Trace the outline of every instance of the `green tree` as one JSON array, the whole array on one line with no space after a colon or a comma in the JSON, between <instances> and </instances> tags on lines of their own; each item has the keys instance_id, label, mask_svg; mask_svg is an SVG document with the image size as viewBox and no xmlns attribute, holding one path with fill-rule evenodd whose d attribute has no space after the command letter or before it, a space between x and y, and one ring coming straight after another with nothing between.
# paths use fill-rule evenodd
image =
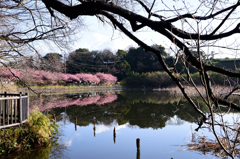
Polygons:
<instances>
[{"instance_id":1,"label":"green tree","mask_svg":"<svg viewBox=\"0 0 240 159\"><path fill-rule=\"evenodd\" d=\"M86 48L80 48L75 51L79 52L88 52L90 51Z\"/></svg>"},{"instance_id":2,"label":"green tree","mask_svg":"<svg viewBox=\"0 0 240 159\"><path fill-rule=\"evenodd\" d=\"M154 53L150 52L146 52L144 48L143 47L139 47L137 48L130 48L127 54L126 59L129 64L130 64L131 68L132 71L141 73L144 72L149 72L163 70L158 60L156 55ZM162 50L164 50L163 48ZM165 55L165 52L164 53Z\"/></svg>"},{"instance_id":3,"label":"green tree","mask_svg":"<svg viewBox=\"0 0 240 159\"><path fill-rule=\"evenodd\" d=\"M83 52L83 51L79 49L75 51L70 53L68 56L66 63L67 72L70 73L74 74L77 73L90 73L94 71L91 69L97 69L93 66L98 62L96 61L95 61L97 54L97 52Z\"/></svg>"},{"instance_id":4,"label":"green tree","mask_svg":"<svg viewBox=\"0 0 240 159\"><path fill-rule=\"evenodd\" d=\"M62 56L61 54L57 53L47 53L43 58L47 60L61 60Z\"/></svg>"},{"instance_id":5,"label":"green tree","mask_svg":"<svg viewBox=\"0 0 240 159\"><path fill-rule=\"evenodd\" d=\"M116 52L117 57L119 57L121 59L125 59L127 55L127 52L123 50L118 49L117 54Z\"/></svg>"}]
</instances>

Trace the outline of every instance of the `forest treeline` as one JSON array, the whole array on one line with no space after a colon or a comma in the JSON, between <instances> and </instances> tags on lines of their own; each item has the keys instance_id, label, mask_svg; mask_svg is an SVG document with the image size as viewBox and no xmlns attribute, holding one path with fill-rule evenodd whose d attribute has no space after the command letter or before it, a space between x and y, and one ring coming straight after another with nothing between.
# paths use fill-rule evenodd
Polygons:
<instances>
[{"instance_id":1,"label":"forest treeline","mask_svg":"<svg viewBox=\"0 0 240 159\"><path fill-rule=\"evenodd\" d=\"M110 74L117 77L122 84L130 86L137 86L166 87L175 85L167 74L163 72L163 69L158 60L155 54L151 52L147 52L141 47L130 47L127 51L119 50L115 53L111 52L110 50L96 51L90 51L85 48L81 48L74 51L65 56L58 53L49 53L42 57L39 55L36 57L32 57L15 62L10 62L9 65L12 68L16 68L20 69L29 68L53 72L73 74L84 73L88 73L95 74L99 72ZM217 59L209 58L205 57L203 53L201 53L204 61L215 66L229 70L233 70L240 71L240 59L231 59L227 58L223 59ZM187 80L186 73L184 67L184 63L180 60L174 61L175 58L169 53L167 53L164 47L160 45L152 45L161 51L167 65L171 67L176 63L177 72L176 73L181 75L182 81ZM223 75L215 73L210 73L213 84L224 85L226 81ZM196 70L190 68L189 72L194 76L192 76L194 80L197 84L201 83L200 77ZM197 53L197 52L193 50L193 53Z\"/></svg>"}]
</instances>

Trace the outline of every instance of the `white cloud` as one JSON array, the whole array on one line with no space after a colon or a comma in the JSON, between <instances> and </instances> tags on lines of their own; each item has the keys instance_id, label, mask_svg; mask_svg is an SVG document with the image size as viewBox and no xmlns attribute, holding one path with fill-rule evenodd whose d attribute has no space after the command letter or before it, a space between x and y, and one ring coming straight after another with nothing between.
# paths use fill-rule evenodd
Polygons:
<instances>
[{"instance_id":1,"label":"white cloud","mask_svg":"<svg viewBox=\"0 0 240 159\"><path fill-rule=\"evenodd\" d=\"M73 138L69 139L70 138L60 138L60 140L58 140L58 143L62 144L67 147L70 147L72 144Z\"/></svg>"},{"instance_id":2,"label":"white cloud","mask_svg":"<svg viewBox=\"0 0 240 159\"><path fill-rule=\"evenodd\" d=\"M129 123L126 123L126 124L114 127L117 129L115 130L118 130L123 129L127 127L128 125L129 127Z\"/></svg>"},{"instance_id":3,"label":"white cloud","mask_svg":"<svg viewBox=\"0 0 240 159\"><path fill-rule=\"evenodd\" d=\"M109 37L105 35L99 33L95 33L94 32L93 37L95 41L95 43L101 43L99 42L103 43L107 42L109 39Z\"/></svg>"},{"instance_id":4,"label":"white cloud","mask_svg":"<svg viewBox=\"0 0 240 159\"><path fill-rule=\"evenodd\" d=\"M106 34L105 32L98 33L94 32L88 32L84 34L81 37L78 42L75 42L74 47L75 49L82 48L86 48L90 50L90 51L97 50L101 50L108 49L112 51L114 53L119 49L126 50L128 47L133 46L137 46L137 44L129 39L130 38L114 37L112 38L111 34L110 33Z\"/></svg>"},{"instance_id":5,"label":"white cloud","mask_svg":"<svg viewBox=\"0 0 240 159\"><path fill-rule=\"evenodd\" d=\"M116 130L118 130L126 128L129 124L130 123L127 123L123 125L117 125L119 124L115 121L110 125L96 125L96 134L99 134L103 132L110 131L111 129L111 132L114 128L114 126Z\"/></svg>"},{"instance_id":6,"label":"white cloud","mask_svg":"<svg viewBox=\"0 0 240 159\"><path fill-rule=\"evenodd\" d=\"M96 128L96 134L99 134L103 132L111 130L110 129L110 127L105 125L97 125Z\"/></svg>"}]
</instances>

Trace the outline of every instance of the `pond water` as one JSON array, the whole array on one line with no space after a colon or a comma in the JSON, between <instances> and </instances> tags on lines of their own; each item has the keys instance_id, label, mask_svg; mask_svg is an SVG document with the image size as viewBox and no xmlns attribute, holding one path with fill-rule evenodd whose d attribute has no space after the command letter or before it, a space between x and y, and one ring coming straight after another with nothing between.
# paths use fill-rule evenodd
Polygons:
<instances>
[{"instance_id":1,"label":"pond water","mask_svg":"<svg viewBox=\"0 0 240 159\"><path fill-rule=\"evenodd\" d=\"M186 159L219 158L210 153L204 152L186 150L188 146L180 146L190 143L195 136L191 133L199 126L196 123L200 116L182 97L170 96L165 92L160 92L122 91L115 93L103 93L81 94L77 94L65 96L51 97L50 96L44 97L40 100L32 100L31 105L38 106L45 113L47 112L55 115L59 129L59 133L55 139L55 143L51 147L22 154L17 157L22 158L53 158L88 159L170 159ZM197 134L214 138L211 132L206 129L200 129ZM136 141L139 137L140 141L140 151L137 152Z\"/></svg>"}]
</instances>

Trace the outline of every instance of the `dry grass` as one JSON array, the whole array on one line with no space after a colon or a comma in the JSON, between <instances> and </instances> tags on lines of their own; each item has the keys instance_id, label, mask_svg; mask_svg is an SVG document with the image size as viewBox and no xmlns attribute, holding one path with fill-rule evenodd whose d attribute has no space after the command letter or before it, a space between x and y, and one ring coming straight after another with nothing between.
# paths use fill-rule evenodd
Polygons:
<instances>
[{"instance_id":1,"label":"dry grass","mask_svg":"<svg viewBox=\"0 0 240 159\"><path fill-rule=\"evenodd\" d=\"M229 93L232 88L228 87L220 86L213 86L212 88L215 94L215 95L219 96L223 96ZM177 87L172 87L170 88L166 88L154 89L154 91L169 91L171 95L183 96L182 95L182 94L181 90ZM195 88L193 87L188 86L184 87L186 92L189 96L199 96L199 94ZM205 88L201 86L199 87L197 87L200 93L204 96L206 95ZM236 95L240 94L240 91L236 91L238 92L235 92L235 96Z\"/></svg>"},{"instance_id":2,"label":"dry grass","mask_svg":"<svg viewBox=\"0 0 240 159\"><path fill-rule=\"evenodd\" d=\"M120 90L123 88L120 86L41 86L43 87L37 86L32 86L31 88L38 93L47 94L66 94L88 92L101 91L105 92L106 91ZM27 90L29 89L22 87L18 87L17 85L7 84L1 85L0 83L0 93L8 92L10 93L14 93L25 92L23 93L29 92L30 94L33 93ZM169 95L182 96L182 93L178 87L171 87L169 88L162 88L152 89L155 91L167 91ZM230 87L216 86L212 87L216 95L220 96L223 95L221 96L227 95L225 94L231 90L231 88ZM193 96L199 96L199 95L195 88L188 86L184 88L188 95ZM204 87L198 87L199 90L203 96L205 95L205 91ZM236 92L233 93L236 95L240 95L240 91Z\"/></svg>"},{"instance_id":3,"label":"dry grass","mask_svg":"<svg viewBox=\"0 0 240 159\"><path fill-rule=\"evenodd\" d=\"M30 95L35 95L39 94L46 95L54 95L71 94L80 93L99 92L107 92L118 91L122 89L122 87L120 86L56 86L31 86L31 89L35 91L37 94L34 93L28 90L28 88L24 87L19 87L16 85L5 84L0 86L1 90L0 94L1 93L7 92L12 93L17 93L21 92L26 93L30 93Z\"/></svg>"},{"instance_id":4,"label":"dry grass","mask_svg":"<svg viewBox=\"0 0 240 159\"><path fill-rule=\"evenodd\" d=\"M194 132L193 136L197 137L195 140L190 143L185 145L181 145L181 146L185 146L189 148L180 151L197 151L205 155L206 154L210 154L217 157L223 158L228 156L225 152L221 147L219 143L215 140L210 140L203 136L199 136L195 133ZM240 149L239 147L235 147L235 154L238 158L240 155ZM221 141L225 147L227 147L228 141L224 138L220 138Z\"/></svg>"},{"instance_id":5,"label":"dry grass","mask_svg":"<svg viewBox=\"0 0 240 159\"><path fill-rule=\"evenodd\" d=\"M16 85L8 84L0 84L0 93L8 92L11 93L19 93L18 88Z\"/></svg>"}]
</instances>

